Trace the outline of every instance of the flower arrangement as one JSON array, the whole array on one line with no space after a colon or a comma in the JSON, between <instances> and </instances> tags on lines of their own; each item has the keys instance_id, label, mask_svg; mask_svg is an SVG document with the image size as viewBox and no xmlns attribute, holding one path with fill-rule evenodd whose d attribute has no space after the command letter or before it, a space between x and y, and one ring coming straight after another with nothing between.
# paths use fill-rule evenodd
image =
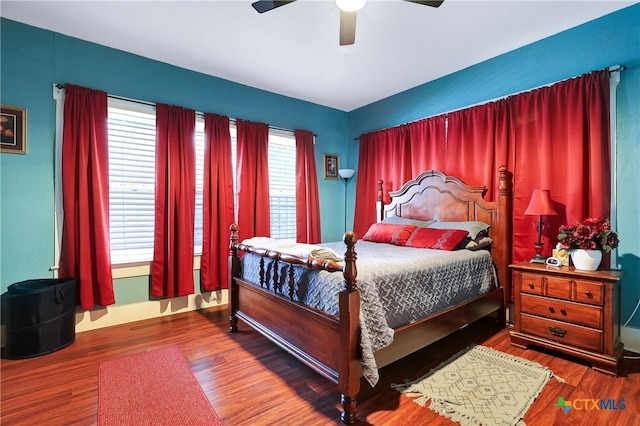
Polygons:
<instances>
[{"instance_id":1,"label":"flower arrangement","mask_svg":"<svg viewBox=\"0 0 640 426\"><path fill-rule=\"evenodd\" d=\"M562 248L570 250L574 249L601 250L605 252L609 252L618 246L619 242L618 235L611 230L611 225L609 219L604 220L599 218L588 218L574 225L564 225L560 226L559 231L558 240Z\"/></svg>"}]
</instances>

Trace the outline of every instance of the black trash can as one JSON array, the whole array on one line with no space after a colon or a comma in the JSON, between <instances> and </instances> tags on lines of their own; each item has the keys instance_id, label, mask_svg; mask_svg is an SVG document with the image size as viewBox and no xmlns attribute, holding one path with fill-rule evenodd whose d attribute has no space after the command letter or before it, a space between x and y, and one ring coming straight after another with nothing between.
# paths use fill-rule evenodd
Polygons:
<instances>
[{"instance_id":1,"label":"black trash can","mask_svg":"<svg viewBox=\"0 0 640 426\"><path fill-rule=\"evenodd\" d=\"M75 336L76 279L70 278L62 279L41 279L22 281L9 286L6 295L5 316L5 325L6 337L3 358L16 359L28 358L46 354L63 348L74 342Z\"/></svg>"}]
</instances>

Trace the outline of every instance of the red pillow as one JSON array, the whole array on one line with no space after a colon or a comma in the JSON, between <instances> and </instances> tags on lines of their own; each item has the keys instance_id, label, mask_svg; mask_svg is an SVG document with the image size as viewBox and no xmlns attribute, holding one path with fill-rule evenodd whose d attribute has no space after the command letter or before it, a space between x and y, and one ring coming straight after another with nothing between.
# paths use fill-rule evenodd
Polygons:
<instances>
[{"instance_id":1,"label":"red pillow","mask_svg":"<svg viewBox=\"0 0 640 426\"><path fill-rule=\"evenodd\" d=\"M417 227L414 225L377 223L372 225L364 236L363 240L375 242L386 243L402 246L406 244L407 240L412 234L412 233Z\"/></svg>"},{"instance_id":2,"label":"red pillow","mask_svg":"<svg viewBox=\"0 0 640 426\"><path fill-rule=\"evenodd\" d=\"M407 246L419 248L428 248L452 251L467 237L468 231L464 230L450 229L417 228L408 239L406 243Z\"/></svg>"}]
</instances>

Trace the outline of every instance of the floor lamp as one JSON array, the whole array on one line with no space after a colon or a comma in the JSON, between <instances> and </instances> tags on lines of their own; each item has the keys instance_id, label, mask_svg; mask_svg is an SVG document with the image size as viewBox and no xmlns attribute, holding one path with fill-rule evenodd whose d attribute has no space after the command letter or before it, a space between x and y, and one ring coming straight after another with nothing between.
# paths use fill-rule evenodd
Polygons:
<instances>
[{"instance_id":1,"label":"floor lamp","mask_svg":"<svg viewBox=\"0 0 640 426\"><path fill-rule=\"evenodd\" d=\"M538 238L535 244L535 255L530 262L535 263L545 263L546 258L542 255L543 245L541 241L541 235L543 227L542 216L555 216L557 214L550 196L550 191L547 189L534 189L528 206L524 213L526 215L540 216L537 223L538 231Z\"/></svg>"},{"instance_id":2,"label":"floor lamp","mask_svg":"<svg viewBox=\"0 0 640 426\"><path fill-rule=\"evenodd\" d=\"M340 178L344 183L344 194L345 202L344 206L345 212L344 222L345 232L347 232L347 188L349 180L352 178L355 172L353 169L339 169L338 174Z\"/></svg>"}]
</instances>

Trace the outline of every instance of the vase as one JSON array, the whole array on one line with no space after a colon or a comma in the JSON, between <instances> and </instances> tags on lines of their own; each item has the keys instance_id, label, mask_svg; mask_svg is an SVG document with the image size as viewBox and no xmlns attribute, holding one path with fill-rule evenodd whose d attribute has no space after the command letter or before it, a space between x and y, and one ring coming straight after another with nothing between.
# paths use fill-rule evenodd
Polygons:
<instances>
[{"instance_id":1,"label":"vase","mask_svg":"<svg viewBox=\"0 0 640 426\"><path fill-rule=\"evenodd\" d=\"M571 252L571 258L573 262L575 268L579 270L592 271L597 270L601 262L602 258L602 250L594 250L576 249Z\"/></svg>"}]
</instances>

